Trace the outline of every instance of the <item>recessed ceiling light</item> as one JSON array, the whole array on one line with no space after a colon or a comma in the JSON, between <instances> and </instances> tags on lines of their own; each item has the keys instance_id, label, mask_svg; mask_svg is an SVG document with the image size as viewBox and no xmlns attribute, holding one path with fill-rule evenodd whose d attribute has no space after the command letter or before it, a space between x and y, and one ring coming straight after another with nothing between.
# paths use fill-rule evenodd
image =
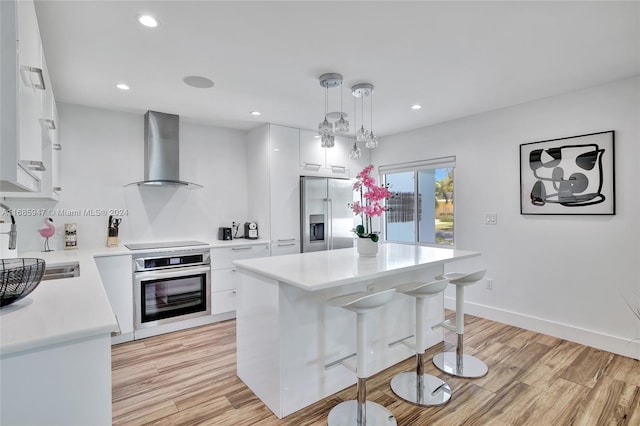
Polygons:
<instances>
[{"instance_id":1,"label":"recessed ceiling light","mask_svg":"<svg viewBox=\"0 0 640 426\"><path fill-rule=\"evenodd\" d=\"M149 15L143 15L138 18L139 22L143 25L147 27L153 28L157 26L158 24L157 20L151 16Z\"/></svg>"},{"instance_id":2,"label":"recessed ceiling light","mask_svg":"<svg viewBox=\"0 0 640 426\"><path fill-rule=\"evenodd\" d=\"M116 87L121 90L125 91L130 90L130 87L127 85L123 83L118 83L120 84L116 84Z\"/></svg>"},{"instance_id":3,"label":"recessed ceiling light","mask_svg":"<svg viewBox=\"0 0 640 426\"><path fill-rule=\"evenodd\" d=\"M261 114L261 112L257 111L251 111L250 114L254 116L260 116Z\"/></svg>"},{"instance_id":4,"label":"recessed ceiling light","mask_svg":"<svg viewBox=\"0 0 640 426\"><path fill-rule=\"evenodd\" d=\"M183 78L183 82L188 85L192 87L199 88L209 88L214 86L214 82L206 77L198 76L188 76Z\"/></svg>"},{"instance_id":5,"label":"recessed ceiling light","mask_svg":"<svg viewBox=\"0 0 640 426\"><path fill-rule=\"evenodd\" d=\"M416 104L415 104L411 106L411 109L416 110L418 110L422 108L422 105Z\"/></svg>"}]
</instances>

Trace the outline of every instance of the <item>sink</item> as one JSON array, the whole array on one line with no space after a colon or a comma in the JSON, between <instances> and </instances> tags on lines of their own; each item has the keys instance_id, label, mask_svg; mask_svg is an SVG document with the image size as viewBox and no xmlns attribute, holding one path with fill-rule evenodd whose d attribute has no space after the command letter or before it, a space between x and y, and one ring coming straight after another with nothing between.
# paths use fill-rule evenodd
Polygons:
<instances>
[{"instance_id":1,"label":"sink","mask_svg":"<svg viewBox=\"0 0 640 426\"><path fill-rule=\"evenodd\" d=\"M42 280L51 280L68 278L79 277L80 273L79 262L72 262L65 264L58 264L51 266L46 267Z\"/></svg>"},{"instance_id":2,"label":"sink","mask_svg":"<svg viewBox=\"0 0 640 426\"><path fill-rule=\"evenodd\" d=\"M0 307L8 305L17 301L23 298L33 291L41 282L44 272L46 264L43 259L35 258L14 258L10 259L0 259Z\"/></svg>"}]
</instances>

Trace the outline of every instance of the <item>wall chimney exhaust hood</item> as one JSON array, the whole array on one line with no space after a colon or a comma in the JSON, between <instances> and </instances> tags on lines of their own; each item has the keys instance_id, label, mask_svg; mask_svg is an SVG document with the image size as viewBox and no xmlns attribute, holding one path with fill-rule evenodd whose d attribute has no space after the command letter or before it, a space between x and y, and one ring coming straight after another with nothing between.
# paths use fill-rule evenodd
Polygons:
<instances>
[{"instance_id":1,"label":"wall chimney exhaust hood","mask_svg":"<svg viewBox=\"0 0 640 426\"><path fill-rule=\"evenodd\" d=\"M191 189L203 188L197 184L180 180L179 175L179 116L155 111L147 111L144 117L144 180L126 185L127 186L164 186L183 187Z\"/></svg>"}]
</instances>

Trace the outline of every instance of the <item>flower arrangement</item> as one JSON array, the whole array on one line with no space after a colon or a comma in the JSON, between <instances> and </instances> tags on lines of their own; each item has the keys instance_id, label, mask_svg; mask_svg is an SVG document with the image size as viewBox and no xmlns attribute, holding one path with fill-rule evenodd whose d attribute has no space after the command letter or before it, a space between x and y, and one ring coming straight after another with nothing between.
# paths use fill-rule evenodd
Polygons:
<instances>
[{"instance_id":1,"label":"flower arrangement","mask_svg":"<svg viewBox=\"0 0 640 426\"><path fill-rule=\"evenodd\" d=\"M354 213L361 216L361 223L353 230L359 238L370 238L373 242L377 242L379 238L378 233L372 231L372 217L381 216L386 209L382 203L393 195L391 193L386 186L379 186L375 184L375 178L369 175L374 168L372 164L360 171L356 177L356 181L353 186L353 190L360 193L360 201L355 201L351 206Z\"/></svg>"}]
</instances>

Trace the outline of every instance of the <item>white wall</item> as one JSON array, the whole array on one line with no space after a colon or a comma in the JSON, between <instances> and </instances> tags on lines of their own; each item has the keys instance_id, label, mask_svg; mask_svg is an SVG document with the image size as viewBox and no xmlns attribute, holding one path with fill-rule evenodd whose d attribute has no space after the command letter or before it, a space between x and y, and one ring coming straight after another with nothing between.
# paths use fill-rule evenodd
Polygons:
<instances>
[{"instance_id":1,"label":"white wall","mask_svg":"<svg viewBox=\"0 0 640 426\"><path fill-rule=\"evenodd\" d=\"M78 223L78 244L79 248L102 247L106 245L108 215L91 216L81 213L86 209L123 209L127 211L120 227L119 244L128 242L195 239L208 241L217 239L217 227L230 226L232 221L243 222L247 220L246 179L246 137L244 132L194 124L180 120L180 155L181 179L203 185L203 189L123 187L127 184L143 180L143 154L144 116L68 104L59 103L60 139L63 148L61 160L61 183L63 190L58 203L36 200L26 201L6 200L7 204L14 208L52 208L58 210L81 211L80 216L71 216L61 212L52 216L57 229L61 231L65 222ZM37 231L42 225L43 217L17 217L19 251L42 249L42 240ZM63 248L62 233L58 232L52 248Z\"/></svg>"},{"instance_id":2,"label":"white wall","mask_svg":"<svg viewBox=\"0 0 640 426\"><path fill-rule=\"evenodd\" d=\"M484 267L488 268L487 276L494 279L493 291L485 290L484 281L467 289L465 298L469 313L553 335L640 359L640 339L640 323L625 303L624 297L640 305L640 209L639 205L640 115L640 78L636 77L560 96L540 100L386 137L372 154L373 164L382 165L455 155L457 164L455 171L455 231L457 248L483 252L481 258L448 267L465 270ZM519 144L604 131L615 130L616 216L528 216L519 214ZM497 212L498 226L483 225L484 212ZM453 307L454 289L448 288L446 294L447 306Z\"/></svg>"}]
</instances>

